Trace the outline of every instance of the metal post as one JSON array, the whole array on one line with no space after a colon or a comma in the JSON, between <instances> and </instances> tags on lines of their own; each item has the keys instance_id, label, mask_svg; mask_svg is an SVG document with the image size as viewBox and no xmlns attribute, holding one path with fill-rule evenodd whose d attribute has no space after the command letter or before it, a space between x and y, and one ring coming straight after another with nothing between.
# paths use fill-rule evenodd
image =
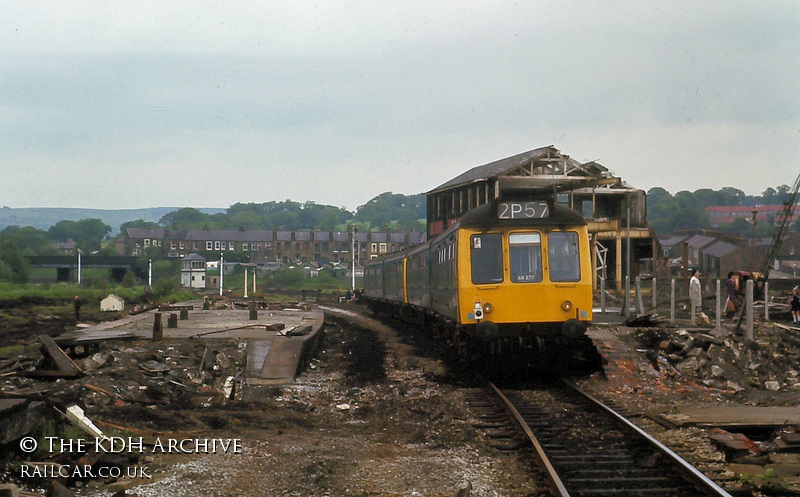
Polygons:
<instances>
[{"instance_id":1,"label":"metal post","mask_svg":"<svg viewBox=\"0 0 800 497\"><path fill-rule=\"evenodd\" d=\"M626 305L625 314L626 319L630 317L630 280L632 271L631 262L631 243L630 220L631 216L630 199L628 197L627 222L627 257L626 266L627 264L626 273L627 274L626 281L626 292L625 303Z\"/></svg>"},{"instance_id":2,"label":"metal post","mask_svg":"<svg viewBox=\"0 0 800 497\"><path fill-rule=\"evenodd\" d=\"M670 317L670 322L673 323L675 322L675 278L671 279L671 295L670 300L671 304Z\"/></svg>"},{"instance_id":3,"label":"metal post","mask_svg":"<svg viewBox=\"0 0 800 497\"><path fill-rule=\"evenodd\" d=\"M252 290L254 295L257 291L256 274L256 268L253 268L252 280L253 284Z\"/></svg>"},{"instance_id":4,"label":"metal post","mask_svg":"<svg viewBox=\"0 0 800 497\"><path fill-rule=\"evenodd\" d=\"M718 278L716 281L716 328L721 328L721 282Z\"/></svg>"},{"instance_id":5,"label":"metal post","mask_svg":"<svg viewBox=\"0 0 800 497\"><path fill-rule=\"evenodd\" d=\"M224 275L223 277L224 267L224 256L222 253L220 256L220 276L219 280L220 284L220 296L223 296L223 281Z\"/></svg>"},{"instance_id":6,"label":"metal post","mask_svg":"<svg viewBox=\"0 0 800 497\"><path fill-rule=\"evenodd\" d=\"M630 318L630 305L631 307L630 289L631 289L629 277L627 274L625 277L625 293L623 301L625 307L621 310L621 314L627 319Z\"/></svg>"},{"instance_id":7,"label":"metal post","mask_svg":"<svg viewBox=\"0 0 800 497\"><path fill-rule=\"evenodd\" d=\"M643 299L641 291L641 278L637 275L635 279L635 287L637 299L637 311L640 315L644 313L643 303Z\"/></svg>"},{"instance_id":8,"label":"metal post","mask_svg":"<svg viewBox=\"0 0 800 497\"><path fill-rule=\"evenodd\" d=\"M652 305L653 311L656 311L657 307L657 279L654 277L652 280Z\"/></svg>"},{"instance_id":9,"label":"metal post","mask_svg":"<svg viewBox=\"0 0 800 497\"><path fill-rule=\"evenodd\" d=\"M768 282L764 282L764 292L765 320L769 321L769 301L770 303L769 294L769 284Z\"/></svg>"},{"instance_id":10,"label":"metal post","mask_svg":"<svg viewBox=\"0 0 800 497\"><path fill-rule=\"evenodd\" d=\"M354 225L352 232L352 239L353 237L351 260L352 258L352 285L351 289L355 292L356 284L356 277L355 273L356 269L356 256L357 242L356 238L357 230Z\"/></svg>"},{"instance_id":11,"label":"metal post","mask_svg":"<svg viewBox=\"0 0 800 497\"><path fill-rule=\"evenodd\" d=\"M148 268L148 286L151 290L152 288L152 259L149 259ZM191 281L189 281L189 286L191 286Z\"/></svg>"},{"instance_id":12,"label":"metal post","mask_svg":"<svg viewBox=\"0 0 800 497\"><path fill-rule=\"evenodd\" d=\"M80 285L81 283L81 252L82 251L78 250L77 257L77 284Z\"/></svg>"},{"instance_id":13,"label":"metal post","mask_svg":"<svg viewBox=\"0 0 800 497\"><path fill-rule=\"evenodd\" d=\"M752 341L754 338L753 323L754 319L753 312L753 279L748 279L746 286L746 306L745 310L747 314L746 326L746 330L745 339Z\"/></svg>"},{"instance_id":14,"label":"metal post","mask_svg":"<svg viewBox=\"0 0 800 497\"><path fill-rule=\"evenodd\" d=\"M244 285L243 298L247 298L248 296L248 270L247 266L244 266Z\"/></svg>"},{"instance_id":15,"label":"metal post","mask_svg":"<svg viewBox=\"0 0 800 497\"><path fill-rule=\"evenodd\" d=\"M606 312L606 278L601 276L600 283L600 289L601 293L600 298L601 312L604 313Z\"/></svg>"}]
</instances>

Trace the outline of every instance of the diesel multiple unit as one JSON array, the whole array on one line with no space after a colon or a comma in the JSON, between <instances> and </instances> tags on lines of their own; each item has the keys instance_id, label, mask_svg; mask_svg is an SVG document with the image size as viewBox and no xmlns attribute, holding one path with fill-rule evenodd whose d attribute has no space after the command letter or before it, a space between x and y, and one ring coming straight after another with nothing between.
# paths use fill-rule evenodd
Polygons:
<instances>
[{"instance_id":1,"label":"diesel multiple unit","mask_svg":"<svg viewBox=\"0 0 800 497\"><path fill-rule=\"evenodd\" d=\"M478 360L504 367L550 366L588 345L585 325L592 320L592 295L591 262L586 221L575 211L547 200L499 199L471 210L438 236L419 246L369 261L365 269L365 297L375 312L396 316L419 325L427 332L442 335L463 360Z\"/></svg>"}]
</instances>

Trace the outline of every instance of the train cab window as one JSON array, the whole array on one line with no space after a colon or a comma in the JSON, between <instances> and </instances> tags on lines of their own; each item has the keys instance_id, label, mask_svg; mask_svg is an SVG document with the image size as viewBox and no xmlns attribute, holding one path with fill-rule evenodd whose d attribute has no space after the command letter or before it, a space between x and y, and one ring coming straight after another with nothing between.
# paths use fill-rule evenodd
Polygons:
<instances>
[{"instance_id":1,"label":"train cab window","mask_svg":"<svg viewBox=\"0 0 800 497\"><path fill-rule=\"evenodd\" d=\"M542 282L542 264L541 235L538 233L513 233L509 235L509 252L511 276L511 281L516 282Z\"/></svg>"},{"instance_id":2,"label":"train cab window","mask_svg":"<svg viewBox=\"0 0 800 497\"><path fill-rule=\"evenodd\" d=\"M499 283L503 281L502 244L501 234L496 233L492 234L474 235L471 238L471 265L472 283L477 285Z\"/></svg>"},{"instance_id":3,"label":"train cab window","mask_svg":"<svg viewBox=\"0 0 800 497\"><path fill-rule=\"evenodd\" d=\"M580 280L580 266L578 237L577 233L571 232L552 232L548 234L548 251L550 280L554 282L571 282Z\"/></svg>"}]
</instances>

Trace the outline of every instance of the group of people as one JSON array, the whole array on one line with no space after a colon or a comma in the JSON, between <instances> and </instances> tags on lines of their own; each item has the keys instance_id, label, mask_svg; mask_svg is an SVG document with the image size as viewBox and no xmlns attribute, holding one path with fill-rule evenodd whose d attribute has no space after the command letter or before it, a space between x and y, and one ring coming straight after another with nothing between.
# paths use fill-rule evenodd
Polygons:
<instances>
[{"instance_id":1,"label":"group of people","mask_svg":"<svg viewBox=\"0 0 800 497\"><path fill-rule=\"evenodd\" d=\"M347 290L345 296L345 301L347 302L354 301L358 301L362 292L358 289L354 289L351 293L351 290Z\"/></svg>"},{"instance_id":2,"label":"group of people","mask_svg":"<svg viewBox=\"0 0 800 497\"><path fill-rule=\"evenodd\" d=\"M730 271L726 283L726 299L723 311L727 319L733 318L740 306L740 301L738 296L739 286L739 274ZM702 310L702 287L699 279L700 275L700 271L696 269L692 271L692 276L690 280L689 293L691 304L697 316Z\"/></svg>"},{"instance_id":3,"label":"group of people","mask_svg":"<svg viewBox=\"0 0 800 497\"><path fill-rule=\"evenodd\" d=\"M740 279L740 275L732 271L728 275L726 283L726 299L723 311L727 319L733 318L739 309L741 304L739 297ZM700 275L700 270L694 269L690 280L689 291L690 300L696 315L702 312L702 287L699 279ZM800 287L795 286L792 291L790 300L792 320L795 323L800 323ZM759 281L759 289L762 293L763 299L763 282Z\"/></svg>"}]
</instances>

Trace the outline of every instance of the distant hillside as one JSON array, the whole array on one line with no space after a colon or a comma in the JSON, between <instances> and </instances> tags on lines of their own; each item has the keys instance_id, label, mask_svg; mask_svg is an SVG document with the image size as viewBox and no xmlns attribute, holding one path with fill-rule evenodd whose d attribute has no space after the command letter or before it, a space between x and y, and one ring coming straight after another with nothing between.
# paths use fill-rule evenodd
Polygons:
<instances>
[{"instance_id":1,"label":"distant hillside","mask_svg":"<svg viewBox=\"0 0 800 497\"><path fill-rule=\"evenodd\" d=\"M142 219L156 223L166 214L181 209L177 207L158 207L138 209L91 209L69 208L12 208L5 206L0 209L0 231L8 226L31 226L43 230L47 230L60 221L77 221L85 219L99 219L112 228L112 234L116 234L119 230L119 226L125 222ZM197 208L201 213L212 214L222 213L227 210L223 208Z\"/></svg>"}]
</instances>

